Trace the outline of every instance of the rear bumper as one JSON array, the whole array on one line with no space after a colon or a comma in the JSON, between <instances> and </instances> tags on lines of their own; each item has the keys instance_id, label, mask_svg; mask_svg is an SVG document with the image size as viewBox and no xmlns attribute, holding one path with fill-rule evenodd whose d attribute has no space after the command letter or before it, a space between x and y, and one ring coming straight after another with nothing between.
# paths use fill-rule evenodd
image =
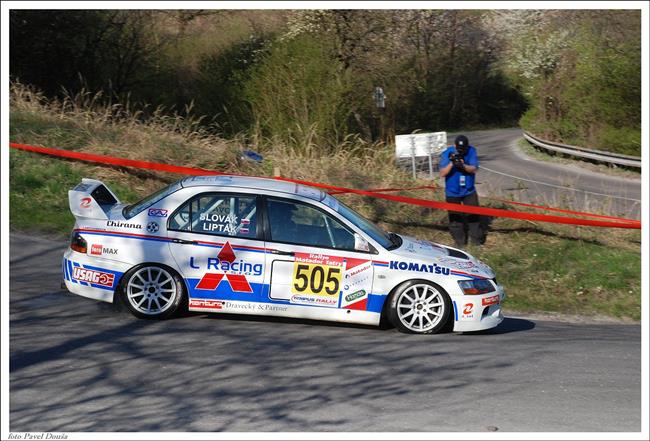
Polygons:
<instances>
[{"instance_id":1,"label":"rear bumper","mask_svg":"<svg viewBox=\"0 0 650 441\"><path fill-rule=\"evenodd\" d=\"M114 301L114 295L123 274L127 269L126 266L114 261L87 256L87 255L75 252L68 248L64 254L62 262L62 272L64 287L71 293L96 300L111 303Z\"/></svg>"},{"instance_id":2,"label":"rear bumper","mask_svg":"<svg viewBox=\"0 0 650 441\"><path fill-rule=\"evenodd\" d=\"M478 296L461 296L453 299L454 315L454 332L465 332L486 330L496 327L504 320L501 305L506 296L502 286L499 285L496 292L491 293Z\"/></svg>"}]
</instances>

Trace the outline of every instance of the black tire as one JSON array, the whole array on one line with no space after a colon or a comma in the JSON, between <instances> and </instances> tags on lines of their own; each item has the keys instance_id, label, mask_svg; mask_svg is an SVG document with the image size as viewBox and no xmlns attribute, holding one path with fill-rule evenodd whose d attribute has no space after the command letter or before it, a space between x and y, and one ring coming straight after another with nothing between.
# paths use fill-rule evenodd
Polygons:
<instances>
[{"instance_id":1,"label":"black tire","mask_svg":"<svg viewBox=\"0 0 650 441\"><path fill-rule=\"evenodd\" d=\"M181 277L172 269L166 266L152 263L137 266L128 271L122 278L121 287L122 302L134 316L144 319L165 319L174 315L178 310L185 297L185 286Z\"/></svg>"},{"instance_id":2,"label":"black tire","mask_svg":"<svg viewBox=\"0 0 650 441\"><path fill-rule=\"evenodd\" d=\"M440 286L425 280L412 280L403 283L396 288L389 299L388 308L388 319L398 330L405 333L424 334L432 334L440 332L446 329L451 316L452 305L449 296Z\"/></svg>"}]
</instances>

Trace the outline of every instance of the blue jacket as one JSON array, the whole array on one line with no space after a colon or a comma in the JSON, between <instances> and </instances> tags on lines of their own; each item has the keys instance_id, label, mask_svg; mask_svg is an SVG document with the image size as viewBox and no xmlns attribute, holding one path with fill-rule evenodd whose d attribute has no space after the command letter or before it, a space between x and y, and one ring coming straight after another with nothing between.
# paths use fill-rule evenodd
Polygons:
<instances>
[{"instance_id":1,"label":"blue jacket","mask_svg":"<svg viewBox=\"0 0 650 441\"><path fill-rule=\"evenodd\" d=\"M475 174L465 172L453 167L447 176L445 176L445 194L449 197L463 197L475 192ZM476 149L470 145L467 154L463 157L465 164L479 167L479 163ZM439 165L440 169L446 167L450 162L449 155L456 152L455 146L449 146L441 155Z\"/></svg>"}]
</instances>

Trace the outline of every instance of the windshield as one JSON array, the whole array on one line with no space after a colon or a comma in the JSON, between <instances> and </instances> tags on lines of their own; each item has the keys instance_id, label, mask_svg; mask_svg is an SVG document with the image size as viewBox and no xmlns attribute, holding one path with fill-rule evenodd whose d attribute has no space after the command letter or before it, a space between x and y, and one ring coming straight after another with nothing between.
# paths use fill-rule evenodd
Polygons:
<instances>
[{"instance_id":1,"label":"windshield","mask_svg":"<svg viewBox=\"0 0 650 441\"><path fill-rule=\"evenodd\" d=\"M348 207L340 201L328 195L323 202L334 209L346 219L351 222L383 247L389 250L394 249L400 246L402 242L401 238L397 234L384 232L383 230Z\"/></svg>"},{"instance_id":2,"label":"windshield","mask_svg":"<svg viewBox=\"0 0 650 441\"><path fill-rule=\"evenodd\" d=\"M131 218L164 198L182 188L181 181L177 181L162 189L148 196L136 203L125 207L123 210L123 214L126 219Z\"/></svg>"}]
</instances>

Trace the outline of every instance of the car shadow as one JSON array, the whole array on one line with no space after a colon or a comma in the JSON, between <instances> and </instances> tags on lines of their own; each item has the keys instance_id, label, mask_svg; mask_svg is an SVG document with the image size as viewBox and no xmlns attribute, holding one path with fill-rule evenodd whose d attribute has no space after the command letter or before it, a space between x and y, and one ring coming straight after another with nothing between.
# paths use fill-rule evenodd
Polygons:
<instances>
[{"instance_id":1,"label":"car shadow","mask_svg":"<svg viewBox=\"0 0 650 441\"><path fill-rule=\"evenodd\" d=\"M208 320L222 320L239 322L298 324L312 326L357 329L368 329L380 331L395 331L395 327L384 323L380 326L367 325L296 318L269 316L263 316L239 314L215 313L185 311L175 317L177 318L190 317L198 317ZM496 335L527 331L534 329L536 325L533 321L517 318L510 318L506 317L497 327L491 329L480 331L463 332L462 334L475 335ZM445 330L440 334L451 333L450 329Z\"/></svg>"},{"instance_id":2,"label":"car shadow","mask_svg":"<svg viewBox=\"0 0 650 441\"><path fill-rule=\"evenodd\" d=\"M325 321L309 319L271 316L264 316L240 314L216 313L210 313L185 311L177 317L200 316L202 319L215 320L215 319L241 322L257 322L272 323L297 324L313 326L322 326L340 328L373 329L380 329L376 326L338 322Z\"/></svg>"},{"instance_id":3,"label":"car shadow","mask_svg":"<svg viewBox=\"0 0 650 441\"><path fill-rule=\"evenodd\" d=\"M487 330L467 332L463 332L463 334L472 335L493 335L506 334L516 332L530 331L536 327L535 322L526 319L514 318L510 318L506 317L497 327Z\"/></svg>"}]
</instances>

